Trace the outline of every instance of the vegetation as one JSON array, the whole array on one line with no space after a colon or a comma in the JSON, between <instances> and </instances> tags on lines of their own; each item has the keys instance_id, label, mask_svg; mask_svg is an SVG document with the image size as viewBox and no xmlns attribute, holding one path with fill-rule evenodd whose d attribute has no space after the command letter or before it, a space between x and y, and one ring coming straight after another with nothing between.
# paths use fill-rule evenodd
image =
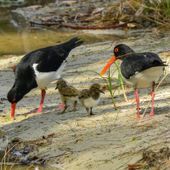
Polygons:
<instances>
[{"instance_id":1,"label":"vegetation","mask_svg":"<svg viewBox=\"0 0 170 170\"><path fill-rule=\"evenodd\" d=\"M129 23L133 23L134 24L133 27L146 27L161 26L170 27L170 1L168 0L151 1L149 0L127 0L125 1L119 2L115 7L115 4L114 4L108 7L105 11L106 11L104 15L103 14L102 22L106 23L109 22L116 23L121 21L122 22L129 24Z\"/></svg>"},{"instance_id":2,"label":"vegetation","mask_svg":"<svg viewBox=\"0 0 170 170\"><path fill-rule=\"evenodd\" d=\"M45 5L49 3L55 2L55 0L26 0L26 4L29 5L37 5L38 4Z\"/></svg>"},{"instance_id":3,"label":"vegetation","mask_svg":"<svg viewBox=\"0 0 170 170\"><path fill-rule=\"evenodd\" d=\"M114 66L113 68L113 66L109 68L108 73L106 77L102 77L106 82L106 88L109 92L111 97L114 108L117 109L117 107L114 99L115 97L115 91L116 93L117 89L119 94L121 89L122 90L125 101L127 101L128 100L126 94L124 83L120 68L120 64L121 63L118 62L114 63L115 68ZM114 82L114 86L113 83L113 77L118 77L114 80L118 80Z\"/></svg>"}]
</instances>

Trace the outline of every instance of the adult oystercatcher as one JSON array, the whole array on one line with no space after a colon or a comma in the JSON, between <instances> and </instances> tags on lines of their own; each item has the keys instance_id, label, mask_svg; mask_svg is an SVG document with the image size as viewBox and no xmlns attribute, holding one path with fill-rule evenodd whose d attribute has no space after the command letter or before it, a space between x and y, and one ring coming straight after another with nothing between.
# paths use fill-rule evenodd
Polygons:
<instances>
[{"instance_id":1,"label":"adult oystercatcher","mask_svg":"<svg viewBox=\"0 0 170 170\"><path fill-rule=\"evenodd\" d=\"M95 83L91 85L89 89L84 89L80 92L79 97L79 99L81 103L85 108L88 114L89 112L90 116L93 115L94 115L92 111L93 107L97 105L99 103L100 99L100 93L104 93L102 88L101 88L100 84L96 83Z\"/></svg>"},{"instance_id":2,"label":"adult oystercatcher","mask_svg":"<svg viewBox=\"0 0 170 170\"><path fill-rule=\"evenodd\" d=\"M136 99L137 109L137 118L140 118L140 103L138 91L138 88L144 88L151 87L152 106L150 114L150 116L154 116L154 99L155 95L154 88L155 84L160 78L163 73L165 66L167 66L160 58L157 54L150 52L139 53L135 53L131 48L124 44L120 44L114 47L114 55L109 61L106 65L101 72L101 75L105 74L105 73L110 66L118 59L122 60L121 67L121 72L124 79L127 84L133 86L135 90L134 94Z\"/></svg>"},{"instance_id":3,"label":"adult oystercatcher","mask_svg":"<svg viewBox=\"0 0 170 170\"><path fill-rule=\"evenodd\" d=\"M61 113L64 113L68 107L68 103L66 102L70 101L68 100L73 101L73 111L76 111L77 102L78 100L79 90L74 87L70 85L63 79L59 79L57 82L55 90L56 89L58 89L59 93L61 97L61 99L64 105L64 109L63 110Z\"/></svg>"},{"instance_id":4,"label":"adult oystercatcher","mask_svg":"<svg viewBox=\"0 0 170 170\"><path fill-rule=\"evenodd\" d=\"M11 89L8 93L7 96L8 100L11 104L11 117L13 118L15 117L15 113L16 103L21 100L24 96L26 94L32 89L37 87L41 89L41 99L39 107L37 111L38 112L42 112L43 105L46 92L46 89L49 83L61 77L60 76L60 75L66 64L66 59L68 56L70 51L74 48L82 44L84 42L79 39L80 38L75 37L68 41L58 45L46 47L47 48L42 48L29 53L23 57L19 63L16 67L15 72L15 80L14 84Z\"/></svg>"}]
</instances>

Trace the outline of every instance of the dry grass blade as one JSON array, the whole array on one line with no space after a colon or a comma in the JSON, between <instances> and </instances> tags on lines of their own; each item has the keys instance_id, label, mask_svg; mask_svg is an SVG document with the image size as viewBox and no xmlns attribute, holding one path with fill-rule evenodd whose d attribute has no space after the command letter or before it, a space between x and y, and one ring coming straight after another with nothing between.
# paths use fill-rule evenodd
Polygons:
<instances>
[{"instance_id":1,"label":"dry grass blade","mask_svg":"<svg viewBox=\"0 0 170 170\"><path fill-rule=\"evenodd\" d=\"M17 142L9 148L8 147L5 149L5 153L0 163L1 165L1 170L4 170L9 169L8 166L11 166L10 170L11 169L12 169L13 166L18 165L19 165L19 163L13 162L7 162L7 156L19 143L20 145L20 141L18 142Z\"/></svg>"},{"instance_id":2,"label":"dry grass blade","mask_svg":"<svg viewBox=\"0 0 170 170\"><path fill-rule=\"evenodd\" d=\"M170 1L168 0L162 0L155 2L146 1L136 0L129 0L124 3L127 3L130 8L133 12L135 18L135 16L139 18L144 19L144 23L146 21L151 21L149 22L154 23L159 26L163 26L167 28L169 28L170 26ZM125 14L122 14L122 18L123 16Z\"/></svg>"}]
</instances>

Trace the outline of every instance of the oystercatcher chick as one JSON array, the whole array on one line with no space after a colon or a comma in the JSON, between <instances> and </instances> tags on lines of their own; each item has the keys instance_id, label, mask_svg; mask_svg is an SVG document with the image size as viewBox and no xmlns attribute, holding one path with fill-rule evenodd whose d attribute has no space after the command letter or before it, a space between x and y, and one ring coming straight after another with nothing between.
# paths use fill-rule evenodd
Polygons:
<instances>
[{"instance_id":1,"label":"oystercatcher chick","mask_svg":"<svg viewBox=\"0 0 170 170\"><path fill-rule=\"evenodd\" d=\"M11 104L11 117L13 118L15 117L15 113L16 103L22 99L28 92L37 87L42 90L41 91L41 99L39 107L37 111L38 112L42 112L46 90L47 87L49 83L61 77L60 76L60 75L63 70L65 65L66 65L66 59L68 56L70 51L84 42L77 38L72 38L72 39L68 41L58 45L46 47L47 48L42 48L29 53L23 57L19 63L17 65L15 69L15 80L14 84L11 89L8 93L7 96L8 100Z\"/></svg>"},{"instance_id":2,"label":"oystercatcher chick","mask_svg":"<svg viewBox=\"0 0 170 170\"><path fill-rule=\"evenodd\" d=\"M64 113L68 107L68 105L67 105L69 100L72 101L73 101L73 111L76 111L77 104L79 92L79 90L78 90L74 87L70 85L63 79L59 79L57 82L55 90L56 89L58 89L61 99L62 103L63 101L64 107L64 108L62 112L60 113Z\"/></svg>"},{"instance_id":3,"label":"oystercatcher chick","mask_svg":"<svg viewBox=\"0 0 170 170\"><path fill-rule=\"evenodd\" d=\"M98 105L98 104L100 100L100 93L104 93L100 85L96 83L94 84L92 84L89 89L84 89L81 91L80 92L79 96L79 100L83 106L84 106L86 110L89 115L94 115L92 111L93 107Z\"/></svg>"},{"instance_id":4,"label":"oystercatcher chick","mask_svg":"<svg viewBox=\"0 0 170 170\"><path fill-rule=\"evenodd\" d=\"M139 88L144 88L151 87L152 108L151 109L150 116L154 116L154 101L155 93L154 91L155 83L157 83L163 73L165 66L167 66L160 58L157 54L150 52L139 53L135 53L131 48L124 44L120 44L114 47L114 55L109 61L106 65L101 72L101 75L105 74L105 73L110 66L118 59L122 60L121 66L121 72L124 79L127 84L133 86L135 90L134 94L136 99L137 109L137 118L140 118L140 103L138 91Z\"/></svg>"}]
</instances>

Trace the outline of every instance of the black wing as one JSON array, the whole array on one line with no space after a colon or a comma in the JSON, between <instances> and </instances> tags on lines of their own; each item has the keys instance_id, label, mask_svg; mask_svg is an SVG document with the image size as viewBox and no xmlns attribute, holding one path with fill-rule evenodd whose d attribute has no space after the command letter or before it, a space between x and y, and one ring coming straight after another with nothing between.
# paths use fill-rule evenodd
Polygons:
<instances>
[{"instance_id":1,"label":"black wing","mask_svg":"<svg viewBox=\"0 0 170 170\"><path fill-rule=\"evenodd\" d=\"M23 57L21 61L19 62L31 66L35 63L38 63L37 70L41 72L46 72L55 71L60 67L63 62L68 56L70 51L74 48L82 44L84 42L77 38L74 38L62 44L57 45L39 49L29 53Z\"/></svg>"},{"instance_id":2,"label":"black wing","mask_svg":"<svg viewBox=\"0 0 170 170\"><path fill-rule=\"evenodd\" d=\"M157 54L148 52L146 53L137 53L126 56L123 61L121 65L121 71L123 76L128 79L132 76L135 75L136 72L140 72L147 69L152 67L163 66L167 66L160 58Z\"/></svg>"}]
</instances>

